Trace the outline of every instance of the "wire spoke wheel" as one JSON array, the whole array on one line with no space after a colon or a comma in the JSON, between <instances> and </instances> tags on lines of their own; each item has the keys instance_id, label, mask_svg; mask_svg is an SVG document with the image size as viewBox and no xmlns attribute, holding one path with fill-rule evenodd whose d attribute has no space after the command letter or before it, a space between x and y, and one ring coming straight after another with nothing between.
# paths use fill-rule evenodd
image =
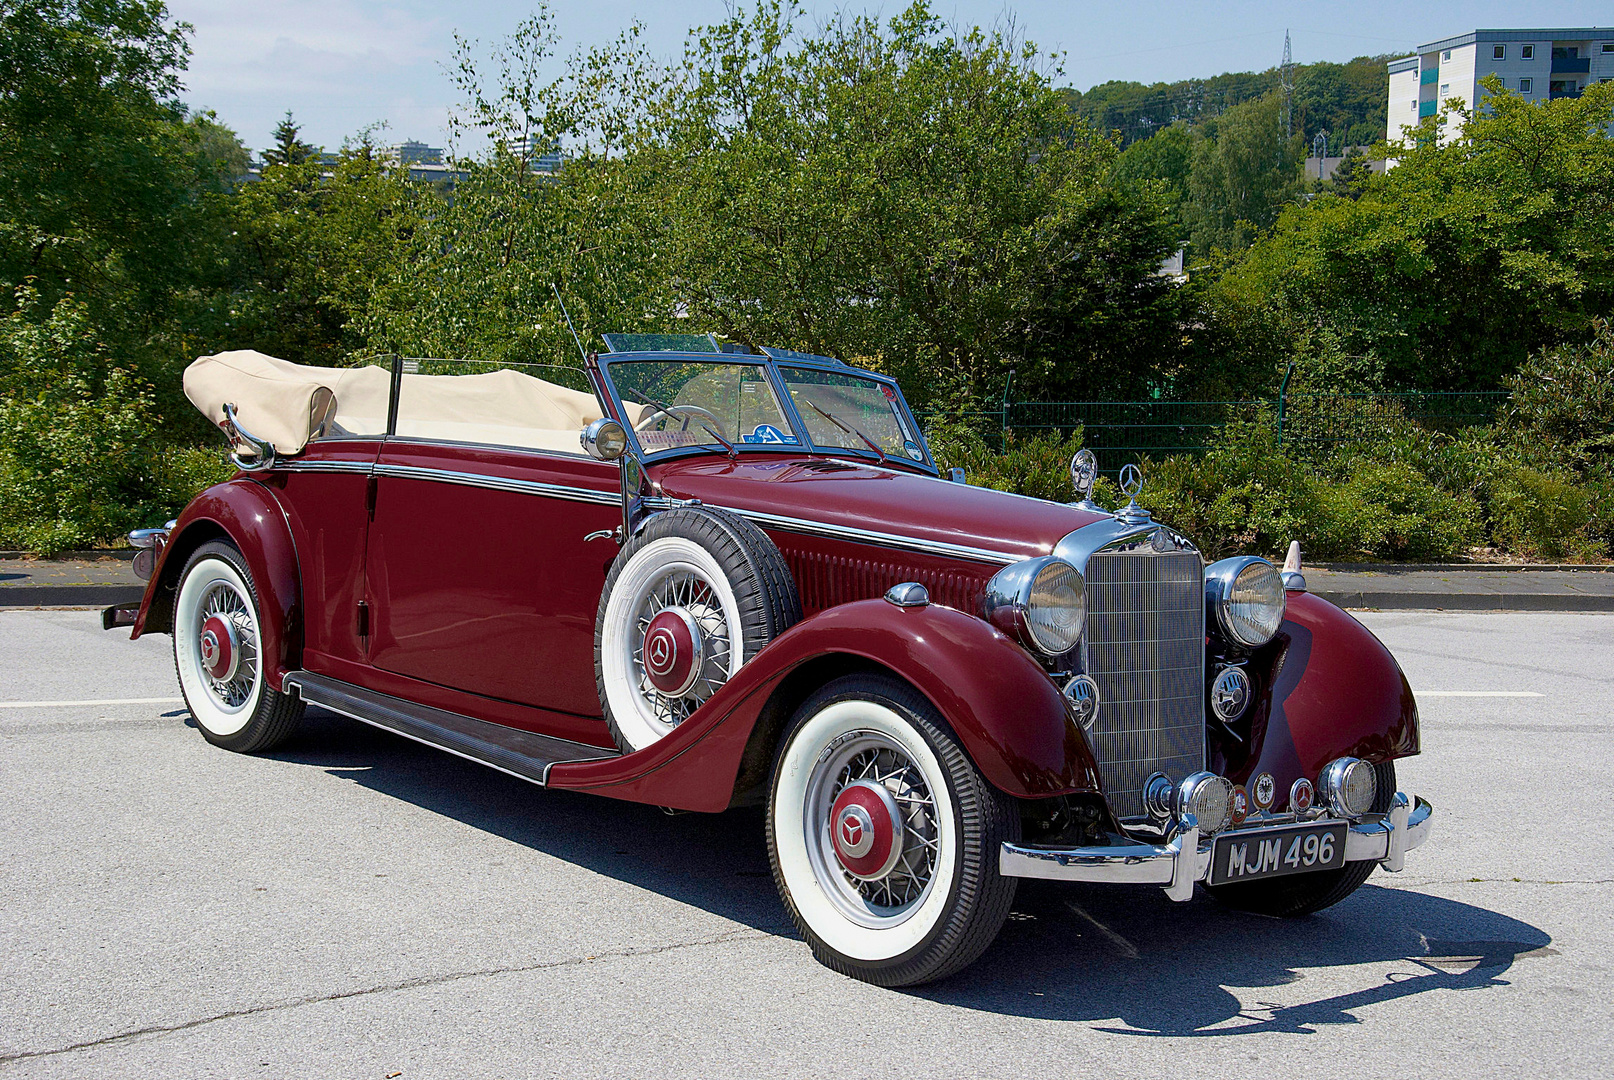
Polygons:
<instances>
[{"instance_id":1,"label":"wire spoke wheel","mask_svg":"<svg viewBox=\"0 0 1614 1080\"><path fill-rule=\"evenodd\" d=\"M800 618L800 602L781 553L759 528L737 515L707 507L685 507L653 514L621 550L607 577L596 621L596 676L605 719L620 748L628 752L646 748L681 727L729 682L746 660Z\"/></svg>"},{"instance_id":2,"label":"wire spoke wheel","mask_svg":"<svg viewBox=\"0 0 1614 1080\"><path fill-rule=\"evenodd\" d=\"M184 566L174 604L174 658L181 691L200 730L210 742L243 753L273 748L295 731L304 709L300 700L269 687L265 678L265 644L259 603L246 562L234 546L218 540L201 545Z\"/></svg>"},{"instance_id":3,"label":"wire spoke wheel","mask_svg":"<svg viewBox=\"0 0 1614 1080\"><path fill-rule=\"evenodd\" d=\"M859 731L817 762L809 784L805 828L817 837L810 849L816 875L849 917L867 926L890 925L907 918L934 880L941 844L936 801L923 774L898 743L876 731ZM841 794L858 782L885 788L897 810L892 829L894 850L889 871L875 878L857 875L843 863L836 847L834 809Z\"/></svg>"},{"instance_id":4,"label":"wire spoke wheel","mask_svg":"<svg viewBox=\"0 0 1614 1080\"><path fill-rule=\"evenodd\" d=\"M1017 882L997 872L1000 844L1019 836L1019 807L983 778L932 703L911 686L887 674L870 672L843 676L824 685L800 704L782 741L769 796L766 834L775 880L790 915L820 961L842 973L884 986L910 986L945 977L972 962L989 944L1009 914Z\"/></svg>"},{"instance_id":5,"label":"wire spoke wheel","mask_svg":"<svg viewBox=\"0 0 1614 1080\"><path fill-rule=\"evenodd\" d=\"M207 681L210 693L226 709L234 710L242 707L252 695L258 678L259 666L258 661L259 651L257 626L247 600L232 583L218 582L211 586L203 597L201 616L204 626L216 618L227 623L232 631L240 653L239 659L228 678L217 678L204 664L201 673Z\"/></svg>"},{"instance_id":6,"label":"wire spoke wheel","mask_svg":"<svg viewBox=\"0 0 1614 1080\"><path fill-rule=\"evenodd\" d=\"M680 724L729 679L733 649L731 628L724 614L722 599L714 585L695 566L681 565L671 568L645 592L633 618L636 632L631 639L633 680L656 722L670 729ZM693 627L694 670L688 680L687 689L675 695L665 691L645 664L645 650L656 618L666 612L686 613Z\"/></svg>"}]
</instances>

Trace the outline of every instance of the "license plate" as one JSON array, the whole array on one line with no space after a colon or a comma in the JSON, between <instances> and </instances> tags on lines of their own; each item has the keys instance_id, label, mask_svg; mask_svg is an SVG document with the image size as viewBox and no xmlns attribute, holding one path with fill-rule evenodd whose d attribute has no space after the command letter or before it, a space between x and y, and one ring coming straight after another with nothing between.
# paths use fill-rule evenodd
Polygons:
<instances>
[{"instance_id":1,"label":"license plate","mask_svg":"<svg viewBox=\"0 0 1614 1080\"><path fill-rule=\"evenodd\" d=\"M1213 845L1209 884L1216 885L1338 868L1344 866L1347 825L1344 821L1326 824L1294 826L1219 835Z\"/></svg>"}]
</instances>

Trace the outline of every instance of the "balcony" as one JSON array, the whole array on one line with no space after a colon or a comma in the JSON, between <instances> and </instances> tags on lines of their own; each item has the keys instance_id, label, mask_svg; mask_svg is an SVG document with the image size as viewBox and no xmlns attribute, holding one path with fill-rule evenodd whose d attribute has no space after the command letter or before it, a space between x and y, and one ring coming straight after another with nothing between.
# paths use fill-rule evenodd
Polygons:
<instances>
[{"instance_id":1,"label":"balcony","mask_svg":"<svg viewBox=\"0 0 1614 1080\"><path fill-rule=\"evenodd\" d=\"M1578 74L1589 73L1590 67L1590 57L1560 57L1555 54L1552 59L1550 71L1554 74Z\"/></svg>"},{"instance_id":2,"label":"balcony","mask_svg":"<svg viewBox=\"0 0 1614 1080\"><path fill-rule=\"evenodd\" d=\"M1420 85L1431 85L1438 81L1439 71L1438 67L1431 67L1421 71L1420 76Z\"/></svg>"},{"instance_id":3,"label":"balcony","mask_svg":"<svg viewBox=\"0 0 1614 1080\"><path fill-rule=\"evenodd\" d=\"M1420 102L1418 114L1420 119L1436 115L1437 110L1437 103L1432 100L1428 101Z\"/></svg>"}]
</instances>

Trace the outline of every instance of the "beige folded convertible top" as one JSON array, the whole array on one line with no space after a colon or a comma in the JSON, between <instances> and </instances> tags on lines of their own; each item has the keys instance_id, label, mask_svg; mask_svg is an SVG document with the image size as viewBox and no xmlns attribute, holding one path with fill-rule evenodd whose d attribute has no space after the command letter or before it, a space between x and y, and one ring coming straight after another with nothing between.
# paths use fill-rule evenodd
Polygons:
<instances>
[{"instance_id":1,"label":"beige folded convertible top","mask_svg":"<svg viewBox=\"0 0 1614 1080\"><path fill-rule=\"evenodd\" d=\"M390 390L390 373L382 367L332 368L298 365L249 349L201 357L187 367L182 384L188 398L214 425L222 423L224 403L234 404L242 428L271 443L282 456L300 452L334 400L334 415L326 435L384 435ZM469 375L403 375L397 435L520 446L580 454L579 432L602 414L594 397L507 368Z\"/></svg>"}]
</instances>

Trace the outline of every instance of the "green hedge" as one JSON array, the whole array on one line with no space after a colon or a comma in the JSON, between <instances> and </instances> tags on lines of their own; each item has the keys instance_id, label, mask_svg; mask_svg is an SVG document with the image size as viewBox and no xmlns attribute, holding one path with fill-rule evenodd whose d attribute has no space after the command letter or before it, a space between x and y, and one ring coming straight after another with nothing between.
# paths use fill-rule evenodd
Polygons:
<instances>
[{"instance_id":1,"label":"green hedge","mask_svg":"<svg viewBox=\"0 0 1614 1080\"><path fill-rule=\"evenodd\" d=\"M1614 327L1599 321L1587 346L1554 348L1532 357L1509 382L1510 399L1496 425L1448 434L1428 431L1382 403L1363 402L1360 415L1340 418L1351 436L1341 443L1280 444L1271 413L1224 428L1203 453L1142 462L1147 484L1140 500L1157 517L1195 539L1211 558L1237 554L1279 555L1297 538L1309 558L1324 560L1438 561L1467 557L1477 546L1533 561L1598 561L1608 558L1614 538ZM1067 465L1083 436L1046 434L1022 441L1005 432L1003 454L995 453L981 433L960 422L941 420L932 425L932 447L942 467L963 466L974 484L1064 501L1072 497Z\"/></svg>"}]
</instances>

